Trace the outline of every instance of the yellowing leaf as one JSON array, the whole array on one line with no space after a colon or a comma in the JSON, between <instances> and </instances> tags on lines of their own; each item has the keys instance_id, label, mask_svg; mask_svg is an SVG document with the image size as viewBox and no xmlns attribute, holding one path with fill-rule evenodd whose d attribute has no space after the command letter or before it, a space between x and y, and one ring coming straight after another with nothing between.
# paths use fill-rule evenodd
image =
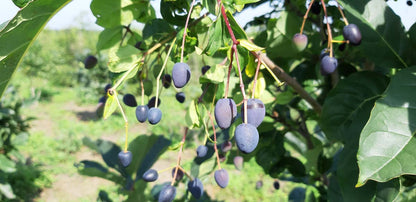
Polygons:
<instances>
[{"instance_id":1,"label":"yellowing leaf","mask_svg":"<svg viewBox=\"0 0 416 202\"><path fill-rule=\"evenodd\" d=\"M117 93L115 90L113 95L109 95L106 101L103 116L103 118L106 119L116 110L118 106L117 101Z\"/></svg>"},{"instance_id":2,"label":"yellowing leaf","mask_svg":"<svg viewBox=\"0 0 416 202\"><path fill-rule=\"evenodd\" d=\"M245 39L240 39L242 40L239 40L241 46L245 48L250 51L255 51L253 52L264 50L264 48L262 47L260 47L256 45L250 41Z\"/></svg>"}]
</instances>

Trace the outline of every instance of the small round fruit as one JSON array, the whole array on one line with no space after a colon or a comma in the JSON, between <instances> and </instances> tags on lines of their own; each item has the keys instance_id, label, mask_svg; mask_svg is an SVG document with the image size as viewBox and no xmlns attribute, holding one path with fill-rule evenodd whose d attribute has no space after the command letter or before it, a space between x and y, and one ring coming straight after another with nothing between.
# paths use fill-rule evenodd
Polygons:
<instances>
[{"instance_id":1,"label":"small round fruit","mask_svg":"<svg viewBox=\"0 0 416 202\"><path fill-rule=\"evenodd\" d=\"M214 115L217 123L220 128L223 129L229 128L230 126L233 122L237 114L237 109L234 100L233 100L229 98L223 98L219 100L218 100L215 106Z\"/></svg>"},{"instance_id":2,"label":"small round fruit","mask_svg":"<svg viewBox=\"0 0 416 202\"><path fill-rule=\"evenodd\" d=\"M362 37L361 33L357 25L353 24L351 24L344 26L343 31L343 33L344 39L348 40L352 45L358 45L361 43Z\"/></svg>"},{"instance_id":3,"label":"small round fruit","mask_svg":"<svg viewBox=\"0 0 416 202\"><path fill-rule=\"evenodd\" d=\"M160 109L158 108L151 108L148 112L148 118L149 124L150 122L153 126L154 125L160 122L160 121L162 117L162 113Z\"/></svg>"},{"instance_id":4,"label":"small round fruit","mask_svg":"<svg viewBox=\"0 0 416 202\"><path fill-rule=\"evenodd\" d=\"M105 104L107 97L106 96L102 96L99 100L98 103L100 103Z\"/></svg>"},{"instance_id":5,"label":"small round fruit","mask_svg":"<svg viewBox=\"0 0 416 202\"><path fill-rule=\"evenodd\" d=\"M334 72L337 67L338 63L337 59L335 57L325 56L324 56L321 61L320 70L322 75L328 75Z\"/></svg>"},{"instance_id":6,"label":"small round fruit","mask_svg":"<svg viewBox=\"0 0 416 202\"><path fill-rule=\"evenodd\" d=\"M190 78L191 74L190 68L188 64L184 63L175 63L172 70L172 79L174 84L176 88L181 88L185 86L188 82Z\"/></svg>"},{"instance_id":7,"label":"small round fruit","mask_svg":"<svg viewBox=\"0 0 416 202\"><path fill-rule=\"evenodd\" d=\"M156 97L154 96L149 100L147 105L149 109L152 108L156 107L155 106ZM161 103L161 101L158 97L158 103L157 107L159 107Z\"/></svg>"},{"instance_id":8,"label":"small round fruit","mask_svg":"<svg viewBox=\"0 0 416 202\"><path fill-rule=\"evenodd\" d=\"M150 169L148 170L143 174L142 179L147 182L152 182L157 180L158 178L158 173L157 171L153 169Z\"/></svg>"},{"instance_id":9,"label":"small round fruit","mask_svg":"<svg viewBox=\"0 0 416 202\"><path fill-rule=\"evenodd\" d=\"M138 41L135 45L135 49L136 48L140 50L144 50L142 47L141 49L142 41Z\"/></svg>"},{"instance_id":10,"label":"small round fruit","mask_svg":"<svg viewBox=\"0 0 416 202\"><path fill-rule=\"evenodd\" d=\"M183 171L180 169L178 169L176 177L176 181L178 181L182 180L182 179L184 175ZM174 176L176 168L173 168L172 171L172 179Z\"/></svg>"},{"instance_id":11,"label":"small round fruit","mask_svg":"<svg viewBox=\"0 0 416 202\"><path fill-rule=\"evenodd\" d=\"M320 60L324 59L323 58L323 57L328 56L329 56L329 53L327 49L326 48L322 50L320 54Z\"/></svg>"},{"instance_id":12,"label":"small round fruit","mask_svg":"<svg viewBox=\"0 0 416 202\"><path fill-rule=\"evenodd\" d=\"M214 176L216 182L221 188L225 188L228 184L229 180L228 172L224 169L220 169L220 170L215 171Z\"/></svg>"},{"instance_id":13,"label":"small round fruit","mask_svg":"<svg viewBox=\"0 0 416 202\"><path fill-rule=\"evenodd\" d=\"M205 73L212 67L208 66L203 66L201 70L203 76L204 74L205 76Z\"/></svg>"},{"instance_id":14,"label":"small round fruit","mask_svg":"<svg viewBox=\"0 0 416 202\"><path fill-rule=\"evenodd\" d=\"M193 178L195 179L193 181L189 181L187 185L188 187L188 189L195 198L198 199L202 196L204 191L202 182L197 178Z\"/></svg>"},{"instance_id":15,"label":"small round fruit","mask_svg":"<svg viewBox=\"0 0 416 202\"><path fill-rule=\"evenodd\" d=\"M221 163L226 161L226 157L225 154L221 153L219 155L218 153L219 160Z\"/></svg>"},{"instance_id":16,"label":"small round fruit","mask_svg":"<svg viewBox=\"0 0 416 202\"><path fill-rule=\"evenodd\" d=\"M186 98L184 93L182 92L178 92L178 94L177 92L175 96L177 100L177 101L181 103L184 103L185 99Z\"/></svg>"},{"instance_id":17,"label":"small round fruit","mask_svg":"<svg viewBox=\"0 0 416 202\"><path fill-rule=\"evenodd\" d=\"M314 1L311 7L311 12L317 15L319 15L321 11L321 6L319 2L320 1Z\"/></svg>"},{"instance_id":18,"label":"small round fruit","mask_svg":"<svg viewBox=\"0 0 416 202\"><path fill-rule=\"evenodd\" d=\"M87 57L84 62L84 65L86 69L90 69L94 67L97 63L98 61L96 57L91 55L87 56Z\"/></svg>"},{"instance_id":19,"label":"small round fruit","mask_svg":"<svg viewBox=\"0 0 416 202\"><path fill-rule=\"evenodd\" d=\"M256 182L256 188L257 190L261 188L262 188L263 184L264 183L260 180Z\"/></svg>"},{"instance_id":20,"label":"small round fruit","mask_svg":"<svg viewBox=\"0 0 416 202\"><path fill-rule=\"evenodd\" d=\"M123 97L123 101L125 105L132 107L136 107L137 106L137 102L135 98L132 94L125 94Z\"/></svg>"},{"instance_id":21,"label":"small round fruit","mask_svg":"<svg viewBox=\"0 0 416 202\"><path fill-rule=\"evenodd\" d=\"M147 120L148 114L149 109L147 105L140 105L136 107L136 117L139 122L143 123Z\"/></svg>"},{"instance_id":22,"label":"small round fruit","mask_svg":"<svg viewBox=\"0 0 416 202\"><path fill-rule=\"evenodd\" d=\"M107 84L104 88L104 93L107 94L108 90L113 86L111 84Z\"/></svg>"},{"instance_id":23,"label":"small round fruit","mask_svg":"<svg viewBox=\"0 0 416 202\"><path fill-rule=\"evenodd\" d=\"M129 151L123 152L125 151L121 151L118 153L118 157L121 163L124 167L126 167L131 163L132 159L132 153Z\"/></svg>"},{"instance_id":24,"label":"small round fruit","mask_svg":"<svg viewBox=\"0 0 416 202\"><path fill-rule=\"evenodd\" d=\"M235 156L233 160L233 162L235 166L236 169L238 170L242 170L243 168L243 166L244 160L242 156Z\"/></svg>"},{"instance_id":25,"label":"small round fruit","mask_svg":"<svg viewBox=\"0 0 416 202\"><path fill-rule=\"evenodd\" d=\"M258 127L262 122L265 116L265 107L262 101L258 99L248 99L247 102L247 123L254 125L256 127ZM242 106L241 109L241 114L243 122L244 122L244 106Z\"/></svg>"},{"instance_id":26,"label":"small round fruit","mask_svg":"<svg viewBox=\"0 0 416 202\"><path fill-rule=\"evenodd\" d=\"M164 186L159 194L158 202L172 202L174 199L176 195L176 189L175 187L170 185L171 184L168 184Z\"/></svg>"},{"instance_id":27,"label":"small round fruit","mask_svg":"<svg viewBox=\"0 0 416 202\"><path fill-rule=\"evenodd\" d=\"M298 33L296 33L293 38L294 39L292 39L295 45L295 46L298 51L302 51L306 48L308 41L308 39L306 35Z\"/></svg>"},{"instance_id":28,"label":"small round fruit","mask_svg":"<svg viewBox=\"0 0 416 202\"><path fill-rule=\"evenodd\" d=\"M197 151L197 157L200 157L201 158L206 156L207 155L208 147L204 145L199 145L201 146L198 146L196 153Z\"/></svg>"},{"instance_id":29,"label":"small round fruit","mask_svg":"<svg viewBox=\"0 0 416 202\"><path fill-rule=\"evenodd\" d=\"M257 130L255 126L248 124L243 123L239 125L238 125L235 130L235 138L238 149L244 153L251 153L256 148L259 141L259 135Z\"/></svg>"},{"instance_id":30,"label":"small round fruit","mask_svg":"<svg viewBox=\"0 0 416 202\"><path fill-rule=\"evenodd\" d=\"M162 83L164 87L165 88L169 88L171 84L172 79L170 75L169 74L165 74L162 78Z\"/></svg>"},{"instance_id":31,"label":"small round fruit","mask_svg":"<svg viewBox=\"0 0 416 202\"><path fill-rule=\"evenodd\" d=\"M232 147L232 143L229 141L227 141L222 144L221 145L221 150L222 152L226 152L230 151Z\"/></svg>"},{"instance_id":32,"label":"small round fruit","mask_svg":"<svg viewBox=\"0 0 416 202\"><path fill-rule=\"evenodd\" d=\"M280 183L277 181L276 180L273 184L274 187L277 191L280 187Z\"/></svg>"}]
</instances>

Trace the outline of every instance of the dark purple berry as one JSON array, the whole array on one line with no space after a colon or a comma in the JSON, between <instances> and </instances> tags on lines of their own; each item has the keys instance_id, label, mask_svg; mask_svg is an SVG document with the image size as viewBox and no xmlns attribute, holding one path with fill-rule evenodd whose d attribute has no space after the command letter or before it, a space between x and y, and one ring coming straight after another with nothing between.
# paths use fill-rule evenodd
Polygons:
<instances>
[{"instance_id":1,"label":"dark purple berry","mask_svg":"<svg viewBox=\"0 0 416 202\"><path fill-rule=\"evenodd\" d=\"M221 153L219 155L218 153L219 161L222 162L220 163L225 162L226 158L225 154Z\"/></svg>"},{"instance_id":2,"label":"dark purple berry","mask_svg":"<svg viewBox=\"0 0 416 202\"><path fill-rule=\"evenodd\" d=\"M178 102L183 103L184 102L186 97L185 98L185 94L182 92L177 92L175 96Z\"/></svg>"},{"instance_id":3,"label":"dark purple berry","mask_svg":"<svg viewBox=\"0 0 416 202\"><path fill-rule=\"evenodd\" d=\"M196 153L197 151L197 157L205 157L207 153L208 149L208 147L204 145L199 145L201 146L198 146Z\"/></svg>"},{"instance_id":4,"label":"dark purple berry","mask_svg":"<svg viewBox=\"0 0 416 202\"><path fill-rule=\"evenodd\" d=\"M204 191L202 182L197 178L193 178L195 179L193 181L189 181L187 185L188 187L188 189L195 198L198 199L202 196Z\"/></svg>"},{"instance_id":5,"label":"dark purple berry","mask_svg":"<svg viewBox=\"0 0 416 202\"><path fill-rule=\"evenodd\" d=\"M314 1L311 7L311 12L314 14L319 15L321 11L321 6L319 2L320 1Z\"/></svg>"},{"instance_id":6,"label":"dark purple berry","mask_svg":"<svg viewBox=\"0 0 416 202\"><path fill-rule=\"evenodd\" d=\"M96 57L91 55L87 56L87 57L84 62L84 65L86 69L90 69L94 67L97 63L98 61Z\"/></svg>"},{"instance_id":7,"label":"dark purple berry","mask_svg":"<svg viewBox=\"0 0 416 202\"><path fill-rule=\"evenodd\" d=\"M243 166L244 160L242 156L235 156L233 160L233 162L235 166L236 169L238 170L242 170L243 168Z\"/></svg>"},{"instance_id":8,"label":"dark purple berry","mask_svg":"<svg viewBox=\"0 0 416 202\"><path fill-rule=\"evenodd\" d=\"M220 170L215 171L214 176L216 182L221 188L225 188L228 184L229 180L228 172L224 169L220 169Z\"/></svg>"},{"instance_id":9,"label":"dark purple berry","mask_svg":"<svg viewBox=\"0 0 416 202\"><path fill-rule=\"evenodd\" d=\"M188 64L184 63L177 63L173 66L172 75L172 79L174 84L176 88L181 88L185 86L188 82L190 78L191 74L190 68Z\"/></svg>"},{"instance_id":10,"label":"dark purple berry","mask_svg":"<svg viewBox=\"0 0 416 202\"><path fill-rule=\"evenodd\" d=\"M329 53L327 49L326 48L322 50L320 54L320 59L321 61L323 57L328 56L329 56Z\"/></svg>"},{"instance_id":11,"label":"dark purple berry","mask_svg":"<svg viewBox=\"0 0 416 202\"><path fill-rule=\"evenodd\" d=\"M280 185L278 181L275 181L273 184L274 187L277 191L280 187Z\"/></svg>"},{"instance_id":12,"label":"dark purple berry","mask_svg":"<svg viewBox=\"0 0 416 202\"><path fill-rule=\"evenodd\" d=\"M258 127L262 122L265 116L265 107L262 101L258 99L248 99L247 102L247 123L254 125L256 127ZM244 106L242 106L241 109L241 114L243 122L244 122Z\"/></svg>"},{"instance_id":13,"label":"dark purple berry","mask_svg":"<svg viewBox=\"0 0 416 202\"><path fill-rule=\"evenodd\" d=\"M160 122L160 121L162 117L162 113L160 109L158 108L151 108L148 112L148 118L149 124L150 122L153 126L154 125Z\"/></svg>"},{"instance_id":14,"label":"dark purple berry","mask_svg":"<svg viewBox=\"0 0 416 202\"><path fill-rule=\"evenodd\" d=\"M345 50L346 46L346 43L343 43L339 45L338 48L341 52Z\"/></svg>"},{"instance_id":15,"label":"dark purple berry","mask_svg":"<svg viewBox=\"0 0 416 202\"><path fill-rule=\"evenodd\" d=\"M308 41L308 39L306 35L298 33L296 33L293 38L294 39L292 39L294 43L297 50L300 51L304 50L306 48Z\"/></svg>"},{"instance_id":16,"label":"dark purple berry","mask_svg":"<svg viewBox=\"0 0 416 202\"><path fill-rule=\"evenodd\" d=\"M176 189L175 187L170 185L171 184L168 184L164 186L159 194L158 202L172 202L174 199L176 195Z\"/></svg>"},{"instance_id":17,"label":"dark purple berry","mask_svg":"<svg viewBox=\"0 0 416 202\"><path fill-rule=\"evenodd\" d=\"M142 41L140 41L135 44L135 48L140 49L138 50L143 50L145 49L141 48Z\"/></svg>"},{"instance_id":18,"label":"dark purple berry","mask_svg":"<svg viewBox=\"0 0 416 202\"><path fill-rule=\"evenodd\" d=\"M126 167L131 163L132 159L132 153L129 151L123 152L125 151L120 151L118 155L118 157L121 163L124 167Z\"/></svg>"},{"instance_id":19,"label":"dark purple berry","mask_svg":"<svg viewBox=\"0 0 416 202\"><path fill-rule=\"evenodd\" d=\"M154 96L149 100L147 105L149 109L152 108L156 107L155 106L156 97ZM159 108L161 101L158 97L158 103L157 105Z\"/></svg>"},{"instance_id":20,"label":"dark purple berry","mask_svg":"<svg viewBox=\"0 0 416 202\"><path fill-rule=\"evenodd\" d=\"M237 110L235 102L232 99L228 98L224 98L219 100L218 100L215 106L214 115L217 123L220 128L223 129L229 128L230 126L233 122L237 114Z\"/></svg>"},{"instance_id":21,"label":"dark purple berry","mask_svg":"<svg viewBox=\"0 0 416 202\"><path fill-rule=\"evenodd\" d=\"M236 127L235 134L235 138L238 149L244 153L251 153L256 148L259 141L259 135L257 130L255 126L248 124L242 123Z\"/></svg>"},{"instance_id":22,"label":"dark purple berry","mask_svg":"<svg viewBox=\"0 0 416 202\"><path fill-rule=\"evenodd\" d=\"M162 78L162 83L164 87L165 88L169 88L171 84L172 79L170 75L169 74L165 74Z\"/></svg>"},{"instance_id":23,"label":"dark purple berry","mask_svg":"<svg viewBox=\"0 0 416 202\"><path fill-rule=\"evenodd\" d=\"M143 174L142 179L147 182L152 182L157 180L158 178L158 173L157 171L153 169L150 169L148 170Z\"/></svg>"},{"instance_id":24,"label":"dark purple berry","mask_svg":"<svg viewBox=\"0 0 416 202\"><path fill-rule=\"evenodd\" d=\"M104 88L104 93L107 94L108 90L113 86L111 84L107 84Z\"/></svg>"},{"instance_id":25,"label":"dark purple berry","mask_svg":"<svg viewBox=\"0 0 416 202\"><path fill-rule=\"evenodd\" d=\"M227 141L221 144L221 150L222 152L226 152L230 151L232 147L232 143L229 141Z\"/></svg>"},{"instance_id":26,"label":"dark purple berry","mask_svg":"<svg viewBox=\"0 0 416 202\"><path fill-rule=\"evenodd\" d=\"M137 103L135 97L131 94L125 94L123 97L123 101L125 105L132 107L136 107L137 105Z\"/></svg>"},{"instance_id":27,"label":"dark purple berry","mask_svg":"<svg viewBox=\"0 0 416 202\"><path fill-rule=\"evenodd\" d=\"M184 175L183 171L180 169L178 169L176 177L176 181L178 181L182 180L182 179ZM174 176L176 168L173 168L172 171L172 179Z\"/></svg>"},{"instance_id":28,"label":"dark purple berry","mask_svg":"<svg viewBox=\"0 0 416 202\"><path fill-rule=\"evenodd\" d=\"M98 103L100 103L105 104L107 97L106 96L102 96L99 100Z\"/></svg>"},{"instance_id":29,"label":"dark purple berry","mask_svg":"<svg viewBox=\"0 0 416 202\"><path fill-rule=\"evenodd\" d=\"M149 109L147 105L139 105L138 107L137 105L136 112L136 117L139 122L143 123L147 120L148 114Z\"/></svg>"},{"instance_id":30,"label":"dark purple berry","mask_svg":"<svg viewBox=\"0 0 416 202\"><path fill-rule=\"evenodd\" d=\"M321 66L321 74L325 76L326 75L333 73L337 67L338 63L337 59L334 57L326 56L322 58L320 68Z\"/></svg>"},{"instance_id":31,"label":"dark purple berry","mask_svg":"<svg viewBox=\"0 0 416 202\"><path fill-rule=\"evenodd\" d=\"M359 45L361 42L362 36L360 31L357 25L353 24L349 24L349 25L344 26L343 31L343 35L345 40L347 40L353 45Z\"/></svg>"},{"instance_id":32,"label":"dark purple berry","mask_svg":"<svg viewBox=\"0 0 416 202\"><path fill-rule=\"evenodd\" d=\"M203 66L201 70L203 76L204 74L205 76L205 73L212 67L208 66Z\"/></svg>"}]
</instances>

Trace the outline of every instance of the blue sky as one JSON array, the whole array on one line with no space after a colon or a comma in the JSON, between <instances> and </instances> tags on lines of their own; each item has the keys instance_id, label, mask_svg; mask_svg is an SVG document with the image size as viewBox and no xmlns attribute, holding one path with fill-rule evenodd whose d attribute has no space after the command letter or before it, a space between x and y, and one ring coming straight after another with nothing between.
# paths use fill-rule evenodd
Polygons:
<instances>
[{"instance_id":1,"label":"blue sky","mask_svg":"<svg viewBox=\"0 0 416 202\"><path fill-rule=\"evenodd\" d=\"M90 10L89 7L91 0L74 0L71 2L59 12L55 15L47 25L47 28L52 29L61 29L71 27L77 27L91 29L100 29L100 27L95 24L95 19ZM414 6L407 6L405 1L388 1L388 3L396 13L400 15L407 30L416 20L416 2ZM0 25L2 22L12 19L19 9L13 4L11 0L0 0ZM270 9L267 5L259 6L254 13L252 9L246 10L244 14L238 15L235 17L240 25L243 25L247 22L255 17L255 13L259 15ZM157 11L159 8L159 4L160 0L154 0L153 5Z\"/></svg>"}]
</instances>

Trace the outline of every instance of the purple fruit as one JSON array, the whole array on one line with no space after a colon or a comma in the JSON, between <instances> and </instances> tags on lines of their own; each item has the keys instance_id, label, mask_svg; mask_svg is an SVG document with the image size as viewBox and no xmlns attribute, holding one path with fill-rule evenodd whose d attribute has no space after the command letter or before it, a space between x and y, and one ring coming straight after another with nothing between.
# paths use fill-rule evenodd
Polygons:
<instances>
[{"instance_id":1,"label":"purple fruit","mask_svg":"<svg viewBox=\"0 0 416 202\"><path fill-rule=\"evenodd\" d=\"M218 153L219 160L221 163L225 161L226 160L226 156L222 153L220 153L219 155Z\"/></svg>"},{"instance_id":2,"label":"purple fruit","mask_svg":"<svg viewBox=\"0 0 416 202\"><path fill-rule=\"evenodd\" d=\"M125 151L120 151L118 155L118 157L121 163L124 167L126 167L131 163L132 159L132 153L129 151L123 152Z\"/></svg>"},{"instance_id":3,"label":"purple fruit","mask_svg":"<svg viewBox=\"0 0 416 202\"><path fill-rule=\"evenodd\" d=\"M262 122L265 116L265 107L262 101L258 99L248 99L247 102L247 123L254 125L256 127L258 127ZM244 106L242 106L241 109L241 114L243 122L244 122Z\"/></svg>"},{"instance_id":4,"label":"purple fruit","mask_svg":"<svg viewBox=\"0 0 416 202\"><path fill-rule=\"evenodd\" d=\"M321 61L320 70L322 75L327 75L333 73L337 67L338 63L337 59L335 57L325 56L324 56Z\"/></svg>"},{"instance_id":5,"label":"purple fruit","mask_svg":"<svg viewBox=\"0 0 416 202\"><path fill-rule=\"evenodd\" d=\"M136 112L136 117L139 122L143 123L147 120L148 114L149 109L147 105L139 105L138 107L137 105Z\"/></svg>"},{"instance_id":6,"label":"purple fruit","mask_svg":"<svg viewBox=\"0 0 416 202\"><path fill-rule=\"evenodd\" d=\"M197 151L197 157L200 157L201 158L206 156L207 155L208 147L204 145L199 145L201 146L198 146L196 153Z\"/></svg>"},{"instance_id":7,"label":"purple fruit","mask_svg":"<svg viewBox=\"0 0 416 202\"><path fill-rule=\"evenodd\" d=\"M168 184L164 186L159 194L158 202L172 202L174 199L176 195L176 189L175 187L170 185L171 184Z\"/></svg>"},{"instance_id":8,"label":"purple fruit","mask_svg":"<svg viewBox=\"0 0 416 202\"><path fill-rule=\"evenodd\" d=\"M135 98L132 94L125 94L123 97L123 101L125 105L132 107L136 107L137 106L137 102Z\"/></svg>"},{"instance_id":9,"label":"purple fruit","mask_svg":"<svg viewBox=\"0 0 416 202\"><path fill-rule=\"evenodd\" d=\"M348 40L352 45L359 45L361 42L362 36L360 31L357 25L353 24L351 24L344 26L343 31L343 33L344 39Z\"/></svg>"},{"instance_id":10,"label":"purple fruit","mask_svg":"<svg viewBox=\"0 0 416 202\"><path fill-rule=\"evenodd\" d=\"M229 180L228 172L224 169L220 169L220 170L215 171L214 176L216 182L221 188L225 188L228 184Z\"/></svg>"},{"instance_id":11,"label":"purple fruit","mask_svg":"<svg viewBox=\"0 0 416 202\"><path fill-rule=\"evenodd\" d=\"M243 166L244 160L242 156L235 156L233 160L233 162L235 166L236 169L238 170L242 170L243 168Z\"/></svg>"},{"instance_id":12,"label":"purple fruit","mask_svg":"<svg viewBox=\"0 0 416 202\"><path fill-rule=\"evenodd\" d=\"M172 70L172 79L174 84L176 88L181 88L185 86L188 82L190 78L191 74L190 68L188 64L184 63L175 63Z\"/></svg>"},{"instance_id":13,"label":"purple fruit","mask_svg":"<svg viewBox=\"0 0 416 202\"><path fill-rule=\"evenodd\" d=\"M229 128L230 126L233 122L237 114L237 110L235 102L232 99L228 98L223 98L219 100L218 100L215 106L214 114L217 123L220 128L223 129Z\"/></svg>"},{"instance_id":14,"label":"purple fruit","mask_svg":"<svg viewBox=\"0 0 416 202\"><path fill-rule=\"evenodd\" d=\"M182 92L177 92L175 96L178 102L183 103L184 102L186 97L185 98L185 94Z\"/></svg>"},{"instance_id":15,"label":"purple fruit","mask_svg":"<svg viewBox=\"0 0 416 202\"><path fill-rule=\"evenodd\" d=\"M203 76L211 67L209 66L203 66L201 70Z\"/></svg>"},{"instance_id":16,"label":"purple fruit","mask_svg":"<svg viewBox=\"0 0 416 202\"><path fill-rule=\"evenodd\" d=\"M273 184L274 187L277 191L280 187L280 185L278 181L275 181Z\"/></svg>"},{"instance_id":17,"label":"purple fruit","mask_svg":"<svg viewBox=\"0 0 416 202\"><path fill-rule=\"evenodd\" d=\"M160 109L158 108L151 108L148 112L148 118L149 124L150 122L153 126L154 125L160 122L160 121L162 117L162 113Z\"/></svg>"},{"instance_id":18,"label":"purple fruit","mask_svg":"<svg viewBox=\"0 0 416 202\"><path fill-rule=\"evenodd\" d=\"M320 54L320 60L324 59L323 58L323 57L328 56L329 56L329 53L327 49L326 48L322 50Z\"/></svg>"},{"instance_id":19,"label":"purple fruit","mask_svg":"<svg viewBox=\"0 0 416 202\"><path fill-rule=\"evenodd\" d=\"M182 180L182 179L184 175L183 171L180 169L179 168L177 172L176 179L174 180L178 181ZM173 168L172 171L172 179L174 176L176 168Z\"/></svg>"},{"instance_id":20,"label":"purple fruit","mask_svg":"<svg viewBox=\"0 0 416 202\"><path fill-rule=\"evenodd\" d=\"M91 55L87 56L87 57L84 62L84 65L86 69L90 69L94 67L97 63L98 61L96 57Z\"/></svg>"},{"instance_id":21,"label":"purple fruit","mask_svg":"<svg viewBox=\"0 0 416 202\"><path fill-rule=\"evenodd\" d=\"M238 149L244 153L251 153L256 148L259 141L259 135L257 130L255 126L248 124L242 123L236 127L235 134L235 138Z\"/></svg>"},{"instance_id":22,"label":"purple fruit","mask_svg":"<svg viewBox=\"0 0 416 202\"><path fill-rule=\"evenodd\" d=\"M294 43L297 50L300 51L304 50L306 48L308 41L308 39L306 35L298 33L296 33L293 38L294 39L292 39Z\"/></svg>"},{"instance_id":23,"label":"purple fruit","mask_svg":"<svg viewBox=\"0 0 416 202\"><path fill-rule=\"evenodd\" d=\"M187 185L188 187L188 189L195 198L198 199L202 196L204 191L202 182L197 178L193 178L195 179L193 181L189 181Z\"/></svg>"},{"instance_id":24,"label":"purple fruit","mask_svg":"<svg viewBox=\"0 0 416 202\"><path fill-rule=\"evenodd\" d=\"M103 93L107 94L108 90L113 86L111 84L107 84L104 88L104 89L105 92Z\"/></svg>"},{"instance_id":25,"label":"purple fruit","mask_svg":"<svg viewBox=\"0 0 416 202\"><path fill-rule=\"evenodd\" d=\"M157 171L153 169L150 169L148 170L143 174L142 179L147 182L152 182L157 180L158 178L158 173Z\"/></svg>"},{"instance_id":26,"label":"purple fruit","mask_svg":"<svg viewBox=\"0 0 416 202\"><path fill-rule=\"evenodd\" d=\"M154 96L149 100L147 105L149 109L152 108L156 107L155 106L156 97ZM159 107L161 103L161 101L158 97L158 102L157 106Z\"/></svg>"},{"instance_id":27,"label":"purple fruit","mask_svg":"<svg viewBox=\"0 0 416 202\"><path fill-rule=\"evenodd\" d=\"M232 143L229 141L227 141L221 144L221 150L222 152L226 152L230 151L232 147Z\"/></svg>"},{"instance_id":28,"label":"purple fruit","mask_svg":"<svg viewBox=\"0 0 416 202\"><path fill-rule=\"evenodd\" d=\"M165 88L169 88L171 84L172 79L170 75L169 74L165 74L162 78L162 83L164 87Z\"/></svg>"}]
</instances>

